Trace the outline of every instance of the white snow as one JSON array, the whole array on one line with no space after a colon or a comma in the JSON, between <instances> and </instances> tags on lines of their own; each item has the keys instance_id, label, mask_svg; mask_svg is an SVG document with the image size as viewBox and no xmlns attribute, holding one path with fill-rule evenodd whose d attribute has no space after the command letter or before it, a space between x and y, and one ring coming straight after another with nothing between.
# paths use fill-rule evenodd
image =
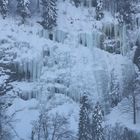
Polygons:
<instances>
[{"instance_id":1,"label":"white snow","mask_svg":"<svg viewBox=\"0 0 140 140\"><path fill-rule=\"evenodd\" d=\"M128 129L133 130L137 132L140 132L140 122L139 117L140 119L140 114L138 110L137 111L136 122L138 123L134 124L133 123L133 113L132 104L126 97L117 107L113 108L111 112L106 118L107 122L106 120L106 124L112 124L110 125L115 126L116 123L118 123L124 126L130 128Z\"/></svg>"},{"instance_id":2,"label":"white snow","mask_svg":"<svg viewBox=\"0 0 140 140\"><path fill-rule=\"evenodd\" d=\"M129 55L124 56L121 54L112 54L100 49L101 32L107 32L112 33L112 28L116 28L114 33L115 39L119 39L117 35L118 30L117 23L109 12L105 12L105 17L100 21L95 21L95 9L81 7L77 8L67 1L58 3L58 25L54 32L50 33L42 29L39 24L35 23L33 18L27 25L20 25L15 19L9 18L5 20L0 19L0 33L2 34L0 37L0 50L4 55L3 59L0 59L0 63L7 64L11 63L15 65L15 69L18 76L24 75L20 80L10 83L13 87L12 91L8 92L11 95L16 95L17 98L13 101L11 106L8 109L8 114L11 115L15 112L14 119L14 128L18 135L14 140L19 140L20 137L24 140L30 140L32 126L32 122L38 119L39 111L41 104L45 105L47 108L51 108L50 115L58 113L69 118L70 128L76 132L78 127L79 109L79 101L84 91L88 93L90 97L90 102L95 103L100 100L105 105L104 97L109 94L111 77L111 73L114 69L115 74L119 82L120 90L122 95L125 88L132 80L135 73L134 66ZM106 118L106 123L114 125L117 121L133 130L140 131L140 122L135 125L132 122L132 115L127 112L124 115L120 109L123 105L123 101L115 108L111 112ZM0 85L3 84L8 77L7 75L1 75L0 71ZM122 44L125 45L125 30L123 30L122 34L119 36L123 42ZM49 34L53 34L53 39L49 40ZM57 93L53 94L55 89L57 89ZM49 96L52 98L48 101Z\"/></svg>"},{"instance_id":3,"label":"white snow","mask_svg":"<svg viewBox=\"0 0 140 140\"><path fill-rule=\"evenodd\" d=\"M14 133L13 131L14 135L18 135L14 137L14 140L24 139L25 140L29 140L31 136L32 127L32 123L33 121L38 119L39 111L37 110L38 102L34 99L33 99L29 101L25 101L21 99L15 99L13 102L12 106L9 107L8 111L8 115L13 115L13 121L12 125L14 126L14 131L15 131ZM15 133L16 132L16 134Z\"/></svg>"}]
</instances>

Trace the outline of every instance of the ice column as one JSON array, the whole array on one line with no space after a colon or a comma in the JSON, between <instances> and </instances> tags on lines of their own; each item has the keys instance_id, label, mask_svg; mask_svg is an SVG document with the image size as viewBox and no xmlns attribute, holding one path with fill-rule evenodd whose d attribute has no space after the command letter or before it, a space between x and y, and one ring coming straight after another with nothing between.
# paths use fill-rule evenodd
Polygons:
<instances>
[{"instance_id":1,"label":"ice column","mask_svg":"<svg viewBox=\"0 0 140 140\"><path fill-rule=\"evenodd\" d=\"M120 30L121 34L120 37L120 41L121 53L122 55L126 55L127 51L128 53L129 47L128 49L129 45L127 48L127 40L126 36L127 38L126 33L126 25L123 25Z\"/></svg>"},{"instance_id":2,"label":"ice column","mask_svg":"<svg viewBox=\"0 0 140 140\"><path fill-rule=\"evenodd\" d=\"M38 58L38 61L37 59L27 60L23 60L20 62L16 62L16 68L18 80L25 80L34 81L38 80L41 74L42 67L43 63L43 59L42 61L41 58Z\"/></svg>"}]
</instances>

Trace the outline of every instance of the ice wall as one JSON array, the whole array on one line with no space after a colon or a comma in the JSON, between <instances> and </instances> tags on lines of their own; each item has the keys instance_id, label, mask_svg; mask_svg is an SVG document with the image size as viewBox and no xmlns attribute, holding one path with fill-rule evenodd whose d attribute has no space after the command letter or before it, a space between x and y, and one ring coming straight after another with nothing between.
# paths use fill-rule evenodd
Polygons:
<instances>
[{"instance_id":1,"label":"ice wall","mask_svg":"<svg viewBox=\"0 0 140 140\"><path fill-rule=\"evenodd\" d=\"M56 30L52 32L50 32L46 30L42 29L41 31L38 31L38 35L41 37L52 40L58 42L64 43L65 38L66 40L67 34L67 33L61 30Z\"/></svg>"},{"instance_id":2,"label":"ice wall","mask_svg":"<svg viewBox=\"0 0 140 140\"><path fill-rule=\"evenodd\" d=\"M50 51L46 49L45 51L44 49L44 56L48 56L45 54L49 54L49 57L46 58L45 66L43 67L43 71L40 79L42 83L42 89L43 89L41 93L44 95L43 98L48 97L47 95L53 96L55 93L58 94L64 94L68 96L74 100L74 101L79 102L81 95L82 97L83 91L84 91L88 93L91 98L91 101L95 102L98 100L102 101L103 104L105 104L105 108L107 111L107 102L109 101L108 97L111 92L110 83L112 79L111 74L112 70L116 71L113 78L118 80L121 97L125 96L124 93L125 90L125 94L128 94L125 89L127 89L133 77L134 71L132 62L125 57L121 55L115 55L111 54L99 49L99 48L88 46L90 47L80 46L74 46L58 44L59 45Z\"/></svg>"},{"instance_id":3,"label":"ice wall","mask_svg":"<svg viewBox=\"0 0 140 140\"><path fill-rule=\"evenodd\" d=\"M11 83L13 87L12 93L13 91L14 95L19 97L24 100L29 100L33 98L38 98L40 93L40 88L38 88L37 82L33 81L35 82L20 81L18 81L20 82L16 81L12 83Z\"/></svg>"},{"instance_id":4,"label":"ice wall","mask_svg":"<svg viewBox=\"0 0 140 140\"><path fill-rule=\"evenodd\" d=\"M120 32L118 24L113 23L115 24L111 23L104 23L103 28L104 29L102 29L104 34L109 38L118 38L120 36Z\"/></svg>"},{"instance_id":5,"label":"ice wall","mask_svg":"<svg viewBox=\"0 0 140 140\"><path fill-rule=\"evenodd\" d=\"M130 49L129 42L128 44L127 37L127 31L126 27L127 29L126 25L120 26L118 24L114 23L115 24L111 23L106 23L105 25L104 23L103 30L102 28L104 35L105 33L105 38L103 39L107 39L111 41L111 40L115 41L116 45L116 48L117 46L120 50L120 53L125 56L128 52L129 54Z\"/></svg>"},{"instance_id":6,"label":"ice wall","mask_svg":"<svg viewBox=\"0 0 140 140\"><path fill-rule=\"evenodd\" d=\"M117 50L118 47L119 51L122 55L126 55L129 51L129 44L127 44L127 32L126 27L125 25L121 26L115 23L103 23L103 26L101 30L94 30L90 32L84 32L70 33L72 32L67 33L61 30L56 30L53 32L47 32L49 31L42 29L44 30L38 31L38 35L41 37L55 41L61 43L69 43L69 44L73 42L75 46L75 44L79 44L89 48L95 47L100 48L106 50L105 46L104 45L104 41L106 41L106 39L111 41L114 40L117 48L113 50ZM69 39L69 37L70 36L74 39Z\"/></svg>"},{"instance_id":7,"label":"ice wall","mask_svg":"<svg viewBox=\"0 0 140 140\"><path fill-rule=\"evenodd\" d=\"M80 72L79 67L84 69L87 67L88 70L90 70L92 76L87 79L88 82L89 78L91 82L87 88L89 91L89 93L95 92L100 96L108 94L108 88L110 72L108 72L110 68L105 64L111 61L108 59L105 61L101 59L101 55L103 59L107 59L104 55L105 52L96 51L96 49L102 47L102 42L107 38L120 39L120 43L122 47L122 55L125 55L126 51L126 30L125 26L121 29L115 24L104 24L102 30L94 30L90 32L82 32L80 31L76 33L67 33L61 30L57 30L53 32L49 32L45 30L38 31L38 37L43 38L50 39L45 42L45 46L39 46L41 50L39 55L32 55L30 52L31 57L27 58L23 56L19 61L14 61L18 81L35 82L40 82L40 77L42 77L42 73L42 69L46 69L45 73L56 76L49 84L47 82L49 81L46 76L47 75L43 76L48 81L43 83L46 91L49 89L51 92L62 93L72 98L76 101L78 101L82 93L78 93L78 86L80 85L75 85L71 86L71 84L74 80L72 76L74 72L76 74L75 70ZM37 91L32 90L30 91L24 91L18 94L22 98L28 99L33 98L37 98L38 93L39 94L43 92L41 90ZM29 45L27 45L26 49L31 51L36 48L36 50L38 46L34 46L33 48ZM87 60L94 63L91 68L87 63ZM84 48L89 52L85 56L84 51L80 50ZM86 65L83 66L79 66L82 59ZM74 69L71 67L76 65L73 63L77 61L77 67L78 68ZM78 53L75 56L71 57L76 49ZM62 68L62 73L59 74L57 70L61 70ZM92 60L88 60L88 56L89 54ZM23 46L19 47L24 49L24 43ZM61 75L63 75L63 78L58 77ZM20 49L21 53L22 55L22 49ZM74 83L81 81L79 80ZM69 82L68 86L66 83ZM72 58L76 57L76 59ZM62 74L64 71L64 75ZM46 40L41 40L44 41ZM120 62L119 63L121 66Z\"/></svg>"},{"instance_id":8,"label":"ice wall","mask_svg":"<svg viewBox=\"0 0 140 140\"><path fill-rule=\"evenodd\" d=\"M101 33L96 31L91 32L93 33L79 33L78 36L78 43L86 47L90 47L88 48L95 47L99 47L100 49L101 43Z\"/></svg>"},{"instance_id":9,"label":"ice wall","mask_svg":"<svg viewBox=\"0 0 140 140\"><path fill-rule=\"evenodd\" d=\"M33 60L27 61L29 60L23 60L20 62L15 62L16 71L18 79L20 80L35 81L39 79L41 73L42 65L42 61L41 63L40 59L38 60Z\"/></svg>"},{"instance_id":10,"label":"ice wall","mask_svg":"<svg viewBox=\"0 0 140 140\"><path fill-rule=\"evenodd\" d=\"M16 76L15 82L13 84L13 88L14 94L25 100L28 100L34 98L38 98L39 95L41 90L40 90L36 84L39 80L41 75L43 64L43 59L40 55L40 57L33 59L29 60L27 59L23 59L19 61L16 61L14 62L15 70L14 72Z\"/></svg>"}]
</instances>

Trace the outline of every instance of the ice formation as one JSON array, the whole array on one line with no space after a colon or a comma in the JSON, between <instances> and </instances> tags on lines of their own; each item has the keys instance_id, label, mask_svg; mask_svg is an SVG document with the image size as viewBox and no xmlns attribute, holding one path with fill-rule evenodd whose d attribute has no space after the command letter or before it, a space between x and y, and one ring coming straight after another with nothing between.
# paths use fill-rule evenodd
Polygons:
<instances>
[{"instance_id":1,"label":"ice formation","mask_svg":"<svg viewBox=\"0 0 140 140\"><path fill-rule=\"evenodd\" d=\"M0 58L0 65L9 72L4 73L0 72L2 84L7 79L7 83L13 88L7 93L22 98L13 102L14 105L19 106L21 110L24 106L23 112L28 113L30 112L27 106L23 105L29 102L34 102L35 106L33 108L41 105L36 103L37 102L48 104L57 112L59 109L60 113L67 106L72 113L77 115L76 116L72 116L73 122L79 122L74 118L78 119L79 104L80 98L83 94L83 91L89 94L90 100L93 104L98 101L102 102L106 114L109 113L109 104L107 99L112 93L110 84L113 79L117 80L119 88L119 92L122 98L131 92L127 90L133 80L135 72L132 60L128 57L130 52L129 43L127 40L127 33L125 25L121 27L115 21L112 21L112 16L105 12L105 17L102 21L97 21L94 19L95 13L95 8L88 10L87 7L91 7L91 0L85 0L82 7L78 8L75 7L67 1L58 3L59 10L58 27L52 32L43 29L38 25L19 26L12 22L10 28L7 24L2 25L4 28L0 30L3 36L0 36ZM117 44L120 51L119 53L114 55L114 52L108 53L107 47L103 46L105 42L108 46L108 42L113 40ZM136 30L136 37L134 40L134 44L140 46L140 32ZM116 12L109 4L105 9L114 13ZM35 111L38 115L38 111L29 106L31 111L31 116ZM139 16L135 21L139 27ZM8 80L13 78L13 82ZM22 125L22 121L18 128ZM83 8L86 4L86 8ZM71 111L75 110L75 113ZM76 110L75 105L77 105Z\"/></svg>"},{"instance_id":2,"label":"ice formation","mask_svg":"<svg viewBox=\"0 0 140 140\"><path fill-rule=\"evenodd\" d=\"M55 30L54 32L50 32L46 30L42 29L42 30L38 32L38 34L40 37L44 37L44 38L52 40L58 42L64 43L65 38L66 40L67 34L67 33L61 30Z\"/></svg>"},{"instance_id":3,"label":"ice formation","mask_svg":"<svg viewBox=\"0 0 140 140\"><path fill-rule=\"evenodd\" d=\"M31 83L38 82L38 83L42 82L41 87L40 84L38 90L25 91L21 88L18 88L21 92L16 93L21 97L27 99L34 98L38 98L38 93L42 94L45 90L45 94L56 92L57 93L62 93L67 95L74 99L75 101L79 101L80 97L82 93L77 93L80 88L85 86L89 93L93 94L93 90L96 97L102 98L103 95L108 94L109 89L110 75L112 69L118 69L119 67L119 72L116 71L120 82L122 82L123 84L120 83L120 85L124 85L123 81L124 79L128 78L128 83L133 76L134 71L131 62L121 56L121 55L115 56L97 48L101 48L101 43L103 35L100 31L95 30L90 33L79 32L78 34L67 33L61 30L57 30L53 33L49 33L43 29L41 32L38 32L39 38L36 36L34 39L41 44L33 43L29 44L25 42L19 42L17 46L19 50L11 55L16 55L15 59L11 62L15 65L14 71L18 77L18 81L26 81ZM118 33L118 29L117 25L110 24L103 27L103 30L107 37L114 36L114 38L119 38L122 40L120 41L122 48L122 55L124 55L129 51L126 48L126 35L126 31L124 26L122 29L122 33ZM89 87L86 81L87 77L87 73L92 76L89 77L87 81L89 81ZM69 36L73 38L73 45L69 41ZM37 50L37 54L32 54ZM85 79L84 81L81 81L80 78ZM132 75L127 74L131 71ZM124 73L124 71L128 71L128 73ZM120 87L123 91L124 87ZM13 51L14 49L14 43L13 45ZM80 85L84 83L84 86ZM118 65L116 65L116 60L117 62Z\"/></svg>"}]
</instances>

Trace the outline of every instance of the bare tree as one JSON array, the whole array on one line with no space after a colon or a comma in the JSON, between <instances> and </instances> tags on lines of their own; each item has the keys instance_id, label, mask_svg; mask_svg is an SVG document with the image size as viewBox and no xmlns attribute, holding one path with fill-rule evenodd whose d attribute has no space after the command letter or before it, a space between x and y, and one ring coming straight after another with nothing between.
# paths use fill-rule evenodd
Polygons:
<instances>
[{"instance_id":1,"label":"bare tree","mask_svg":"<svg viewBox=\"0 0 140 140\"><path fill-rule=\"evenodd\" d=\"M136 124L137 122L137 115L139 102L140 92L140 74L138 71L134 76L134 77L131 81L129 85L126 93L130 92L129 93L129 94L124 95L127 97L125 101L124 99L123 105L123 108L122 109L123 113L131 113L133 116L133 124Z\"/></svg>"},{"instance_id":2,"label":"bare tree","mask_svg":"<svg viewBox=\"0 0 140 140\"><path fill-rule=\"evenodd\" d=\"M139 134L136 133L136 132L129 129L125 127L118 123L116 123L115 126L109 126L111 125L105 126L104 131L105 136L105 140L139 140Z\"/></svg>"},{"instance_id":3,"label":"bare tree","mask_svg":"<svg viewBox=\"0 0 140 140\"><path fill-rule=\"evenodd\" d=\"M48 138L48 128L49 124L47 123L49 123L49 119L47 115L43 114L40 114L39 119L38 121L34 122L34 125L32 131L32 135L31 136L32 140L40 140L42 138L45 140L49 139Z\"/></svg>"},{"instance_id":4,"label":"bare tree","mask_svg":"<svg viewBox=\"0 0 140 140\"><path fill-rule=\"evenodd\" d=\"M72 131L70 130L69 130L68 126L69 122L68 124L68 119L63 116L62 116L57 113L53 116L52 117L48 116L48 112L44 112L46 113L41 114L38 121L35 122L33 128L32 132L31 137L32 140L41 140L39 139L44 140L67 140L69 139L74 140L75 138Z\"/></svg>"},{"instance_id":5,"label":"bare tree","mask_svg":"<svg viewBox=\"0 0 140 140\"><path fill-rule=\"evenodd\" d=\"M16 121L14 118L17 113L21 111L23 110L17 110L12 113L13 114L8 115L7 112L8 107L12 104L7 101L9 98L13 98L14 99L12 96L8 97L4 96L0 96L0 140L11 140L15 138L16 136L19 140L23 140L22 139L18 134L14 127L13 128L13 123L17 122Z\"/></svg>"},{"instance_id":6,"label":"bare tree","mask_svg":"<svg viewBox=\"0 0 140 140\"><path fill-rule=\"evenodd\" d=\"M69 123L67 118L56 113L55 116L52 117L52 121L51 128L52 132L51 133L51 140L61 140L65 139L63 140L67 139L71 139L73 138L73 134L72 131L69 130L68 125Z\"/></svg>"}]
</instances>

